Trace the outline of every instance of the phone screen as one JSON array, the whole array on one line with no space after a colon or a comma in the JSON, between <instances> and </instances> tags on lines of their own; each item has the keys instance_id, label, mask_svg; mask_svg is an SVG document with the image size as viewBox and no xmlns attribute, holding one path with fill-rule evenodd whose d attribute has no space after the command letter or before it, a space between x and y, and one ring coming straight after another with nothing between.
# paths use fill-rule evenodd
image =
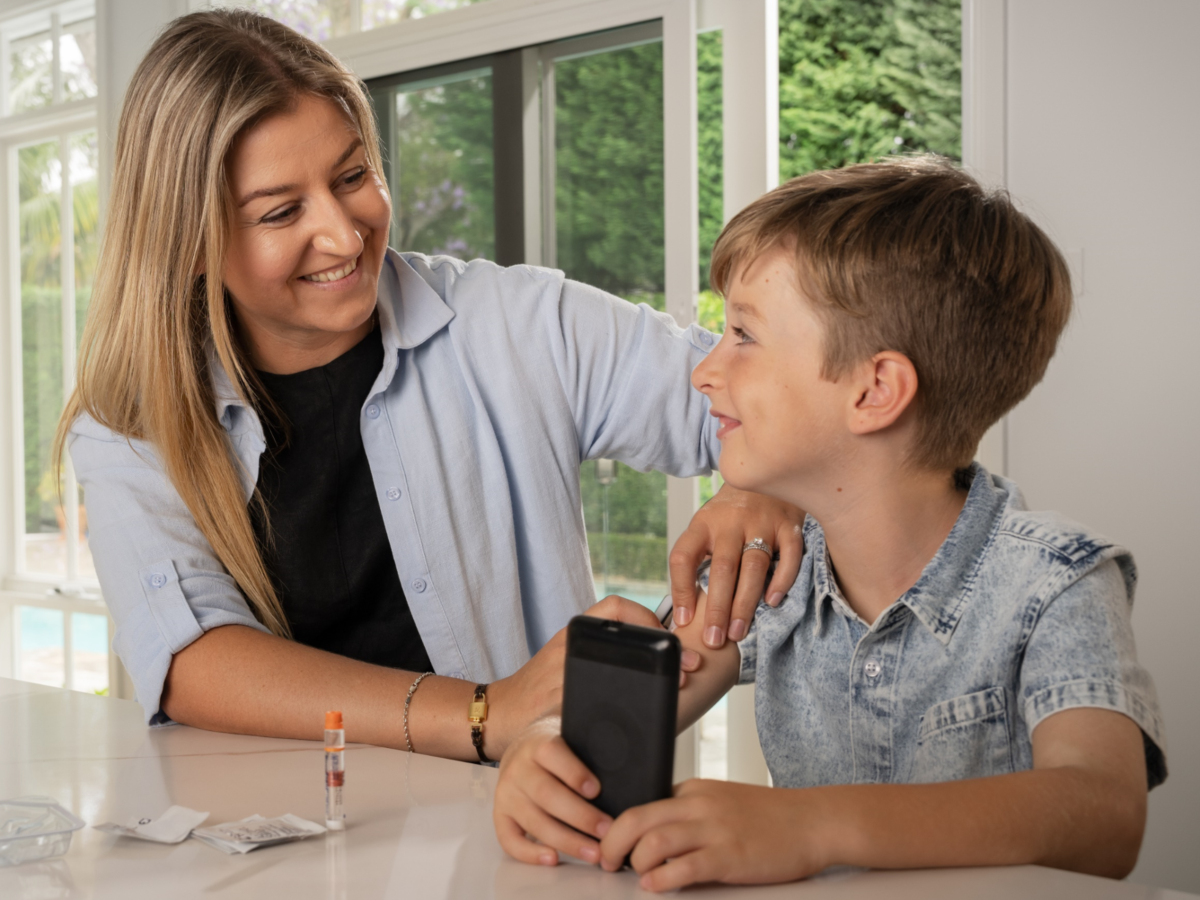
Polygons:
<instances>
[{"instance_id":1,"label":"phone screen","mask_svg":"<svg viewBox=\"0 0 1200 900\"><path fill-rule=\"evenodd\" d=\"M593 801L598 808L615 817L629 807L671 796L678 695L680 648L678 639L664 631L578 615L569 625L563 702L562 733L565 741L601 782L601 794Z\"/></svg>"}]
</instances>

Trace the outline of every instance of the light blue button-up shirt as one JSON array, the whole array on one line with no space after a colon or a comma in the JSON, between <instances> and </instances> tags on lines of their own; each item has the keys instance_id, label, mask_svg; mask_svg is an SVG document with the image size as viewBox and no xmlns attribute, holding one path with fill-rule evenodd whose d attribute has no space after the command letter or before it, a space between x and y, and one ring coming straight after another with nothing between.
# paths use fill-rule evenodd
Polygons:
<instances>
[{"instance_id":1,"label":"light blue button-up shirt","mask_svg":"<svg viewBox=\"0 0 1200 900\"><path fill-rule=\"evenodd\" d=\"M741 681L756 681L755 700L759 738L775 784L786 788L856 783L925 783L998 775L1032 768L1032 732L1046 717L1071 708L1100 708L1125 714L1143 729L1149 787L1166 778L1164 729L1153 681L1137 661L1130 618L1137 571L1129 551L1054 512L1029 511L1016 484L976 466L966 503L954 527L915 585L869 624L858 617L841 594L831 569L822 528L810 516L804 528L805 554L797 581L779 608L759 606L749 636L741 642Z\"/></svg>"},{"instance_id":2,"label":"light blue button-up shirt","mask_svg":"<svg viewBox=\"0 0 1200 900\"><path fill-rule=\"evenodd\" d=\"M378 304L385 357L361 414L362 436L401 583L435 671L484 683L509 675L594 598L578 478L581 460L612 457L640 470L657 469L682 477L705 473L715 466L720 451L707 400L690 386L690 372L714 343L713 335L697 327L679 329L670 317L565 279L558 271L389 252L381 273ZM153 445L120 436L84 416L73 425L68 447L88 505L91 548L103 593L116 624L113 642L150 721L161 721L160 696L172 656L211 628L235 623L263 630L155 458ZM219 363L213 366L217 413L243 471L247 499L253 492L265 443L260 420L237 396Z\"/></svg>"}]
</instances>

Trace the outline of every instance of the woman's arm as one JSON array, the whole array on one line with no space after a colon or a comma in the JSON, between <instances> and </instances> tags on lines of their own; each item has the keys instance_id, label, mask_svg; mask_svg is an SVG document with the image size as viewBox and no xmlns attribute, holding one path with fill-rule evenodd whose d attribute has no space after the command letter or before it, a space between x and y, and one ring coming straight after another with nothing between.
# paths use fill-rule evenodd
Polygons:
<instances>
[{"instance_id":1,"label":"woman's arm","mask_svg":"<svg viewBox=\"0 0 1200 900\"><path fill-rule=\"evenodd\" d=\"M314 740L322 739L325 711L335 709L343 711L348 741L405 749L403 707L407 691L418 674L356 661L237 625L212 629L174 655L164 689L162 708L174 721L215 731ZM565 654L565 628L514 674L491 684L488 689L488 716L484 729L483 751L492 759L501 759L513 738L535 719L560 706ZM410 704L409 733L414 749L422 754L476 761L467 714L476 682L432 675L422 681ZM646 626L658 626L653 614L636 603L611 596L589 610L590 614ZM689 656L684 669L693 669L699 662Z\"/></svg>"},{"instance_id":2,"label":"woman's arm","mask_svg":"<svg viewBox=\"0 0 1200 900\"><path fill-rule=\"evenodd\" d=\"M413 680L420 674L373 665L316 649L246 627L233 625L212 629L174 655L164 688L162 709L174 721L214 731L314 740L322 738L325 710L336 709L343 711L348 741L406 749L403 725L403 702ZM511 737L540 712L555 706L561 691L563 641L557 637L517 674L488 688L489 714L484 730L484 752L498 760ZM478 758L470 738L467 710L474 693L474 682L432 675L422 681L410 704L409 731L414 749L424 754L467 760Z\"/></svg>"},{"instance_id":3,"label":"woman's arm","mask_svg":"<svg viewBox=\"0 0 1200 900\"><path fill-rule=\"evenodd\" d=\"M1033 732L1034 770L1007 775L926 785L852 785L790 790L695 780L681 785L671 799L627 811L607 830L601 845L603 866L616 871L629 853L645 890L664 891L695 882L762 883L796 880L836 864L893 868L1037 864L1117 878L1127 875L1136 862L1146 815L1146 770L1141 731L1130 718L1109 710L1078 707L1049 716Z\"/></svg>"}]
</instances>

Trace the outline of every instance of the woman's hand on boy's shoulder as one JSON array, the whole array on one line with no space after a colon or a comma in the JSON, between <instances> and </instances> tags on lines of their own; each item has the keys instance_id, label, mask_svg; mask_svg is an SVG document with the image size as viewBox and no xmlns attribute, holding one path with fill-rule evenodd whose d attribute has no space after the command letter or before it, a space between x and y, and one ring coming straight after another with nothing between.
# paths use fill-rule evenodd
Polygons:
<instances>
[{"instance_id":1,"label":"woman's hand on boy's shoulder","mask_svg":"<svg viewBox=\"0 0 1200 900\"><path fill-rule=\"evenodd\" d=\"M602 867L610 871L619 870L628 854L643 889L657 892L676 889L693 883L716 882L739 884L790 882L825 869L821 836L820 794L718 781L692 779L676 787L674 797L628 810L612 824L600 843Z\"/></svg>"},{"instance_id":2,"label":"woman's hand on boy's shoulder","mask_svg":"<svg viewBox=\"0 0 1200 900\"><path fill-rule=\"evenodd\" d=\"M704 617L704 644L714 649L723 646L727 638L738 642L746 635L758 604L763 597L772 605L778 605L798 575L803 549L804 510L766 495L743 491L726 484L699 510L672 549L669 560L675 621L678 626L687 625L697 613L696 570L705 557L712 556L708 585L709 605ZM773 552L780 556L771 582L765 580ZM757 541L765 543L772 552L744 549L747 544Z\"/></svg>"},{"instance_id":3,"label":"woman's hand on boy's shoulder","mask_svg":"<svg viewBox=\"0 0 1200 900\"><path fill-rule=\"evenodd\" d=\"M587 801L599 795L599 781L575 755L561 737L561 720L559 716L547 716L530 724L509 747L502 760L495 794L493 814L496 833L502 848L515 859L530 864L555 865L561 852L593 864L600 860L600 841L614 821Z\"/></svg>"}]
</instances>

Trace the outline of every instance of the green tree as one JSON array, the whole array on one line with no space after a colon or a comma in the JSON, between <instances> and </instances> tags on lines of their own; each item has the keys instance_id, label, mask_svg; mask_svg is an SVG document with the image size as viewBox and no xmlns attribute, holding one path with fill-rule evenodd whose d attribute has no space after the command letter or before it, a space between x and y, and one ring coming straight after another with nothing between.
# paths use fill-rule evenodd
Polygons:
<instances>
[{"instance_id":1,"label":"green tree","mask_svg":"<svg viewBox=\"0 0 1200 900\"><path fill-rule=\"evenodd\" d=\"M934 152L958 159L961 154L961 14L958 0L780 0L780 89L781 177L786 179L818 169L839 167L899 152Z\"/></svg>"}]
</instances>

